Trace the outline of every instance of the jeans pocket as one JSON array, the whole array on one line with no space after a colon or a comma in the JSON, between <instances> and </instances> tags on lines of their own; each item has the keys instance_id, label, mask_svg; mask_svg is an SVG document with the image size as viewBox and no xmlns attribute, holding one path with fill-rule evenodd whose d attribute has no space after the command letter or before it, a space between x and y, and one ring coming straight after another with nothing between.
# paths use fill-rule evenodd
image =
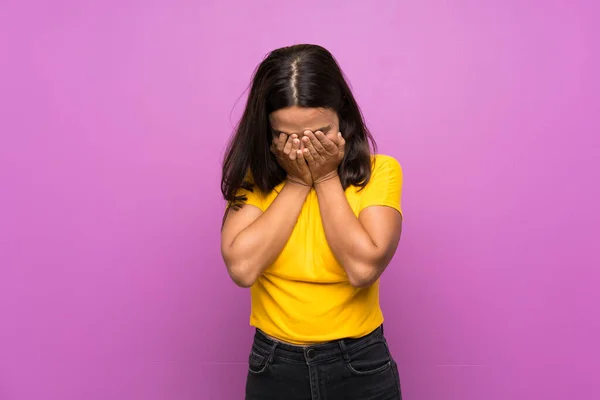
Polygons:
<instances>
[{"instance_id":1,"label":"jeans pocket","mask_svg":"<svg viewBox=\"0 0 600 400\"><path fill-rule=\"evenodd\" d=\"M252 350L249 356L248 367L249 372L255 375L259 375L265 372L268 366L268 358Z\"/></svg>"},{"instance_id":2,"label":"jeans pocket","mask_svg":"<svg viewBox=\"0 0 600 400\"><path fill-rule=\"evenodd\" d=\"M393 362L386 345L383 341L376 341L357 351L353 352L349 355L349 360L346 361L346 366L352 374L361 376L378 374L391 368Z\"/></svg>"}]
</instances>

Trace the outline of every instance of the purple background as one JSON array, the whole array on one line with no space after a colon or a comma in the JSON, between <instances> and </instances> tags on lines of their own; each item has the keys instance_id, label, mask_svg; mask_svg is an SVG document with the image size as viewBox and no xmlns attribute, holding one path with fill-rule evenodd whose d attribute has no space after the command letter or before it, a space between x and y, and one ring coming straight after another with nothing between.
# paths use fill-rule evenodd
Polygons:
<instances>
[{"instance_id":1,"label":"purple background","mask_svg":"<svg viewBox=\"0 0 600 400\"><path fill-rule=\"evenodd\" d=\"M291 43L315 42L330 48L346 71L382 152L398 157L405 170L405 233L397 255L382 279L382 296L388 339L399 364L405 400L600 399L599 356L600 321L599 188L599 103L598 6L596 1L390 1L219 1L2 1L0 10L0 400L133 400L242 399L252 329L248 326L249 293L231 284L219 254L219 231L223 206L219 190L220 166L224 145L241 111L252 70L270 49Z\"/></svg>"}]
</instances>

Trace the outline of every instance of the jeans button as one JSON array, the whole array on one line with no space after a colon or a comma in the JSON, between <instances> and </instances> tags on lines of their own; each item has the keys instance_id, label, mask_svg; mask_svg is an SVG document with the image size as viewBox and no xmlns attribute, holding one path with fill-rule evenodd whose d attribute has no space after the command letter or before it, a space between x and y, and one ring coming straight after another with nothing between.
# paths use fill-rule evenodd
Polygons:
<instances>
[{"instance_id":1,"label":"jeans button","mask_svg":"<svg viewBox=\"0 0 600 400\"><path fill-rule=\"evenodd\" d=\"M315 357L315 350L313 349L308 349L306 355L308 359L311 359Z\"/></svg>"}]
</instances>

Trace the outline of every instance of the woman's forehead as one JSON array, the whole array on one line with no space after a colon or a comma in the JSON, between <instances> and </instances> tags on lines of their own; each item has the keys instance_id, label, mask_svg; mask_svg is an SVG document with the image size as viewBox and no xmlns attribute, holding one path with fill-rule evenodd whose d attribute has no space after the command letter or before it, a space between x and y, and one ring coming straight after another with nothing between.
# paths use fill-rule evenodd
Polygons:
<instances>
[{"instance_id":1,"label":"woman's forehead","mask_svg":"<svg viewBox=\"0 0 600 400\"><path fill-rule=\"evenodd\" d=\"M333 125L337 124L337 115L333 110L322 108L311 108L294 106L275 111L269 115L271 125L273 129L284 133L291 134L295 133L300 134L306 130L316 131L325 129Z\"/></svg>"}]
</instances>

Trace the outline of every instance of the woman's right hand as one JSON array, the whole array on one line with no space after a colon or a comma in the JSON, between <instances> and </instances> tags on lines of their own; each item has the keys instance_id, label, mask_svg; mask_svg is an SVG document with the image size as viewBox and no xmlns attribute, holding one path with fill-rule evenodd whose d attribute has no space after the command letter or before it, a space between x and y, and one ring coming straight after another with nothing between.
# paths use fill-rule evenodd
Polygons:
<instances>
[{"instance_id":1,"label":"woman's right hand","mask_svg":"<svg viewBox=\"0 0 600 400\"><path fill-rule=\"evenodd\" d=\"M279 164L288 174L287 180L293 182L307 186L312 187L313 183L312 176L305 159L303 153L300 149L300 141L297 135L293 134L289 136L282 133L278 137L274 136L271 151L276 157Z\"/></svg>"}]
</instances>

